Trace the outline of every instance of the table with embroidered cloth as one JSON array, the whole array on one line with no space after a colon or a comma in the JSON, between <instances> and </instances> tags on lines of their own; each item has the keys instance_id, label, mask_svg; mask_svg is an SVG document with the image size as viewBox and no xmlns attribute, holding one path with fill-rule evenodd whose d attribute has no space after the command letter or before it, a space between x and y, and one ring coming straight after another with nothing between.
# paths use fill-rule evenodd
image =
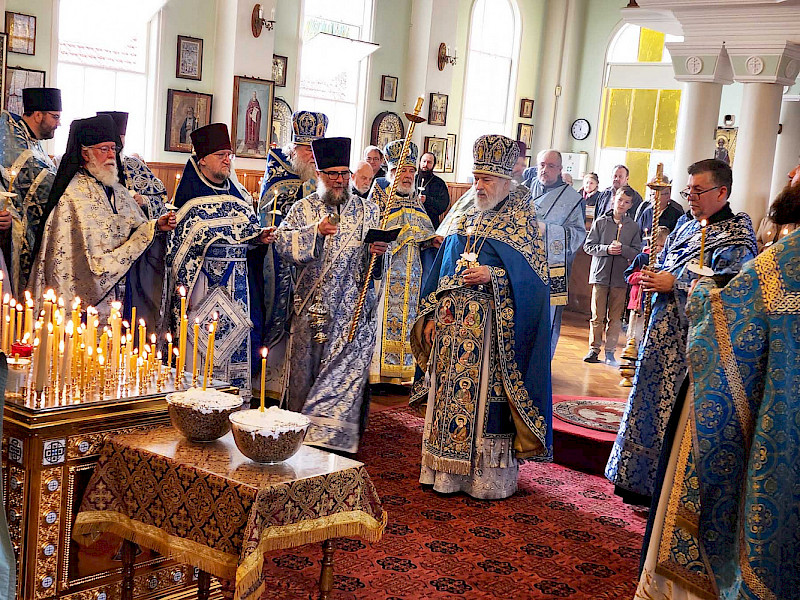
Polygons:
<instances>
[{"instance_id":1,"label":"table with embroidered cloth","mask_svg":"<svg viewBox=\"0 0 800 600\"><path fill-rule=\"evenodd\" d=\"M280 464L264 465L254 463L239 452L230 433L213 443L190 443L170 426L142 433L123 434L108 439L85 493L73 529L73 539L81 545L91 545L104 532L113 533L127 540L198 567L203 572L198 584L200 596L208 595L208 572L235 589L235 598L258 598L265 587L262 575L264 552L323 541L323 564L320 582L321 599L329 596L332 579L332 537L353 536L376 542L382 535L387 520L376 491L362 463L304 445L296 455ZM132 546L127 544L127 553L132 554ZM128 572L132 579L132 562Z\"/></svg>"}]
</instances>

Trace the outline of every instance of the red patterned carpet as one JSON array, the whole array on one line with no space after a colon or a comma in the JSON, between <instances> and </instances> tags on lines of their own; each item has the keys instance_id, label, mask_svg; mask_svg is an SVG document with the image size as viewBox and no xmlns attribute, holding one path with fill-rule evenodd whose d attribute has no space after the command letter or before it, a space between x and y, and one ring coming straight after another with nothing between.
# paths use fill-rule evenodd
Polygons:
<instances>
[{"instance_id":1,"label":"red patterned carpet","mask_svg":"<svg viewBox=\"0 0 800 600\"><path fill-rule=\"evenodd\" d=\"M636 586L638 562L645 520L613 495L613 486L604 478L575 471L556 464L526 464L521 468L519 492L505 501L479 501L462 494L443 496L421 489L418 482L422 420L405 409L390 409L371 415L370 424L357 459L365 462L390 517L383 540L371 545L356 539L337 539L334 600L368 599L373 600L479 598L623 600L632 597ZM267 590L262 599L314 598L321 557L320 545L316 544L266 555Z\"/></svg>"}]
</instances>

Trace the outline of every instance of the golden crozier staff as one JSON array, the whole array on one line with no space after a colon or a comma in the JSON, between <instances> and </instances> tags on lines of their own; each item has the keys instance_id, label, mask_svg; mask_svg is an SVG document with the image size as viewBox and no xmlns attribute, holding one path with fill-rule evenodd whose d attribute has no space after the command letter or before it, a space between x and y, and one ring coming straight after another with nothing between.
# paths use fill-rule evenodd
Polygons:
<instances>
[{"instance_id":1,"label":"golden crozier staff","mask_svg":"<svg viewBox=\"0 0 800 600\"><path fill-rule=\"evenodd\" d=\"M671 183L663 177L663 163L658 163L656 173L654 177L647 185L650 189L654 190L653 209L653 213L651 225L651 239L655 236L659 226L659 221L663 211L660 200L661 194L665 188L671 188ZM644 310L643 323L644 331L647 330L652 309L652 291L646 291L644 297ZM648 243L650 250L649 260L645 270L655 273L655 266L657 261L657 257L653 251L653 238ZM644 340L644 334L641 339Z\"/></svg>"},{"instance_id":2,"label":"golden crozier staff","mask_svg":"<svg viewBox=\"0 0 800 600\"><path fill-rule=\"evenodd\" d=\"M371 281L377 258L377 255L372 253L362 288L351 325L351 327L348 337L348 342L353 342L360 317ZM425 121L425 118L419 116L424 100L422 97L418 97L413 113L404 113L410 122L406 138L404 140L398 164L402 164L409 152L412 135L416 124ZM396 176L392 182L385 209L384 209L380 225L381 229L385 228L391 211L390 209L395 197L398 180Z\"/></svg>"}]
</instances>

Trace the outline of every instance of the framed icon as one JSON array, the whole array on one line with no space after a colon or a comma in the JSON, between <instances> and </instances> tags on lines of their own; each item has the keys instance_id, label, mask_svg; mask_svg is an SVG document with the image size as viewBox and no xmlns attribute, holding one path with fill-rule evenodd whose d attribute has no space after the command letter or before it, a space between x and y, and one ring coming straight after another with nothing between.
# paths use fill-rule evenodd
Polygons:
<instances>
[{"instance_id":1,"label":"framed icon","mask_svg":"<svg viewBox=\"0 0 800 600\"><path fill-rule=\"evenodd\" d=\"M9 52L31 55L35 55L36 25L36 16L7 11L5 13L5 31L8 37L7 46Z\"/></svg>"},{"instance_id":2,"label":"framed icon","mask_svg":"<svg viewBox=\"0 0 800 600\"><path fill-rule=\"evenodd\" d=\"M533 129L533 125L529 124L519 123L518 125L517 140L525 143L528 148L532 148Z\"/></svg>"},{"instance_id":3,"label":"framed icon","mask_svg":"<svg viewBox=\"0 0 800 600\"><path fill-rule=\"evenodd\" d=\"M3 84L3 108L11 113L22 115L23 113L22 90L30 87L45 87L45 71L28 69L17 67L7 67L5 70L5 78ZM5 53L2 54L4 58L3 62L5 66Z\"/></svg>"},{"instance_id":4,"label":"framed icon","mask_svg":"<svg viewBox=\"0 0 800 600\"><path fill-rule=\"evenodd\" d=\"M274 103L274 81L238 76L234 76L233 109L231 132L234 151L237 156L253 158L266 158L269 147L269 142L272 130L272 110Z\"/></svg>"},{"instance_id":5,"label":"framed icon","mask_svg":"<svg viewBox=\"0 0 800 600\"><path fill-rule=\"evenodd\" d=\"M176 67L176 77L185 79L202 80L203 39L178 35Z\"/></svg>"},{"instance_id":6,"label":"framed icon","mask_svg":"<svg viewBox=\"0 0 800 600\"><path fill-rule=\"evenodd\" d=\"M533 113L534 101L533 99L527 99L523 98L520 102L520 112L519 114L520 118L532 118Z\"/></svg>"},{"instance_id":7,"label":"framed icon","mask_svg":"<svg viewBox=\"0 0 800 600\"><path fill-rule=\"evenodd\" d=\"M446 157L444 165L444 173L453 173L454 171L455 158L456 152L457 134L453 134L447 133L447 148Z\"/></svg>"},{"instance_id":8,"label":"framed icon","mask_svg":"<svg viewBox=\"0 0 800 600\"><path fill-rule=\"evenodd\" d=\"M273 54L272 61L272 77L276 87L286 87L286 76L288 63L288 59L286 56L276 55Z\"/></svg>"},{"instance_id":9,"label":"framed icon","mask_svg":"<svg viewBox=\"0 0 800 600\"><path fill-rule=\"evenodd\" d=\"M446 124L448 101L448 95L437 93L430 93L429 101L428 124L445 126Z\"/></svg>"},{"instance_id":10,"label":"framed icon","mask_svg":"<svg viewBox=\"0 0 800 600\"><path fill-rule=\"evenodd\" d=\"M405 128L402 120L396 113L385 111L376 116L373 122L371 132L370 143L382 149L390 142L398 139L402 139L405 135Z\"/></svg>"},{"instance_id":11,"label":"framed icon","mask_svg":"<svg viewBox=\"0 0 800 600\"><path fill-rule=\"evenodd\" d=\"M211 115L212 95L188 91L168 89L165 137L165 151L192 153L192 147L190 135L193 131L210 123Z\"/></svg>"},{"instance_id":12,"label":"framed icon","mask_svg":"<svg viewBox=\"0 0 800 600\"><path fill-rule=\"evenodd\" d=\"M448 148L448 140L449 139L429 136L424 137L424 152L433 154L437 160L433 172L444 172Z\"/></svg>"},{"instance_id":13,"label":"framed icon","mask_svg":"<svg viewBox=\"0 0 800 600\"><path fill-rule=\"evenodd\" d=\"M380 97L381 101L396 102L397 98L397 94L398 78L393 76L383 75L381 81L381 92Z\"/></svg>"}]
</instances>

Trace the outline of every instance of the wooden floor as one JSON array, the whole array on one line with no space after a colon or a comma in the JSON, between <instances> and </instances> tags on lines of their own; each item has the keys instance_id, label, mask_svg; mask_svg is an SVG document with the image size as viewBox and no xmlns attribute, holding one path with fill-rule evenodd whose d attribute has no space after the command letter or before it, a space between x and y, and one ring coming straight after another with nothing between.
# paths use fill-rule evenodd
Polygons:
<instances>
[{"instance_id":1,"label":"wooden floor","mask_svg":"<svg viewBox=\"0 0 800 600\"><path fill-rule=\"evenodd\" d=\"M565 311L563 315L561 334L554 359L551 365L551 370L553 394L558 395L590 396L616 398L626 398L630 389L619 386L620 377L619 370L601 363L592 364L583 362L583 358L588 351L589 316ZM380 410L406 403L409 395L401 393L403 389L398 386L390 390L384 396L373 392L371 410ZM619 360L623 347L619 347L615 357ZM624 342L624 336L620 335L620 343Z\"/></svg>"}]
</instances>

